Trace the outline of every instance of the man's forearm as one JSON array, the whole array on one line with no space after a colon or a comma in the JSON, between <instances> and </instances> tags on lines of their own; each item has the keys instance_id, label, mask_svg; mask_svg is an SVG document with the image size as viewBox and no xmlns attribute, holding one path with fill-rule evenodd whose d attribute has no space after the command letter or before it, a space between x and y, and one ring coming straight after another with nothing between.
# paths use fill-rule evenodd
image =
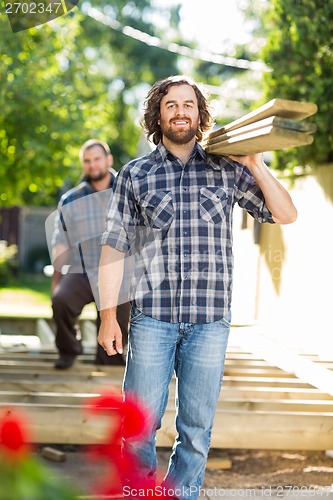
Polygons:
<instances>
[{"instance_id":1,"label":"man's forearm","mask_svg":"<svg viewBox=\"0 0 333 500\"><path fill-rule=\"evenodd\" d=\"M297 211L288 192L276 178L272 174L263 162L262 165L254 167L252 173L264 195L265 201L268 208L272 214L273 219L276 223L285 224L291 223L295 221L297 217Z\"/></svg>"},{"instance_id":2,"label":"man's forearm","mask_svg":"<svg viewBox=\"0 0 333 500\"><path fill-rule=\"evenodd\" d=\"M69 263L69 248L65 244L59 243L53 247L52 252L52 262L54 270L61 274L62 268L65 265Z\"/></svg>"},{"instance_id":3,"label":"man's forearm","mask_svg":"<svg viewBox=\"0 0 333 500\"><path fill-rule=\"evenodd\" d=\"M118 251L107 245L103 245L101 255L98 276L98 282L100 306L100 315L102 320L105 320L116 317L116 314L118 302L119 292L122 282L124 270L124 253Z\"/></svg>"},{"instance_id":4,"label":"man's forearm","mask_svg":"<svg viewBox=\"0 0 333 500\"><path fill-rule=\"evenodd\" d=\"M51 280L51 289L54 290L55 288L60 282L62 276L61 272L58 271L54 269L53 274Z\"/></svg>"},{"instance_id":5,"label":"man's forearm","mask_svg":"<svg viewBox=\"0 0 333 500\"><path fill-rule=\"evenodd\" d=\"M56 288L59 284L62 277L62 267L68 263L68 259L69 253L68 248L65 244L58 243L53 247L52 252L52 256L53 274L51 280L51 286L52 294Z\"/></svg>"},{"instance_id":6,"label":"man's forearm","mask_svg":"<svg viewBox=\"0 0 333 500\"><path fill-rule=\"evenodd\" d=\"M241 156L228 155L230 158L246 166L254 177L264 196L266 204L272 215L274 222L282 224L288 224L294 222L297 217L297 211L288 192L276 178L271 173L263 160L262 154L255 154L257 155Z\"/></svg>"}]
</instances>

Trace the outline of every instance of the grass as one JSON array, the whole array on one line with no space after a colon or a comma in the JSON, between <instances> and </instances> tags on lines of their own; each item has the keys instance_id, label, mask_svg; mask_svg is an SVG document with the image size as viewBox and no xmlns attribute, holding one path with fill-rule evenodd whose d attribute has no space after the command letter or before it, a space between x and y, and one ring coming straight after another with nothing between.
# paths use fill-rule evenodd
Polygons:
<instances>
[{"instance_id":1,"label":"grass","mask_svg":"<svg viewBox=\"0 0 333 500\"><path fill-rule=\"evenodd\" d=\"M8 283L0 289L0 316L23 317L52 317L51 298L51 279L41 274L27 274L21 273L16 277L12 277ZM93 304L88 304L83 311L83 315L89 317L95 317L96 311Z\"/></svg>"},{"instance_id":2,"label":"grass","mask_svg":"<svg viewBox=\"0 0 333 500\"><path fill-rule=\"evenodd\" d=\"M0 292L0 299L2 294L6 295L10 292L12 294L20 296L23 294L27 297L31 297L34 302L43 303L49 303L50 299L50 295L51 283L50 278L37 274L25 274L21 273L16 277L12 277L7 285L4 286Z\"/></svg>"},{"instance_id":3,"label":"grass","mask_svg":"<svg viewBox=\"0 0 333 500\"><path fill-rule=\"evenodd\" d=\"M1 288L0 293L0 316L14 316L18 317L31 316L39 316L50 317L52 313L51 308L50 278L48 278L43 275L19 274L18 276L12 277L6 285Z\"/></svg>"}]
</instances>

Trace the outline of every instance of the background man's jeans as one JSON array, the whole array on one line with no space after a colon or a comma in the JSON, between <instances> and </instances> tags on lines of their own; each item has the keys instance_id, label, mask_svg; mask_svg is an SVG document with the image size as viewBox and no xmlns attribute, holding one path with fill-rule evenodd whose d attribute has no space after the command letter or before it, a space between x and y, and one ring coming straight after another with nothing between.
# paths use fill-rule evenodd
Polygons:
<instances>
[{"instance_id":1,"label":"background man's jeans","mask_svg":"<svg viewBox=\"0 0 333 500\"><path fill-rule=\"evenodd\" d=\"M155 432L161 427L161 421L167 405L168 397L168 388L174 369L177 378L176 409L177 407L176 426L178 434L170 460L168 471L165 480L166 484L184 490L184 497L187 497L186 489L191 487L191 499L196 497L203 480L211 436L211 432L218 398L222 383L225 356L230 326L230 314L222 320L209 324L168 323L155 320L145 315L136 308L132 308L127 365L124 382L124 391L134 394L144 402L154 417L150 429L150 439L138 447L133 443L124 443L137 454L144 465L143 473L145 477L154 477L156 470Z\"/></svg>"}]
</instances>

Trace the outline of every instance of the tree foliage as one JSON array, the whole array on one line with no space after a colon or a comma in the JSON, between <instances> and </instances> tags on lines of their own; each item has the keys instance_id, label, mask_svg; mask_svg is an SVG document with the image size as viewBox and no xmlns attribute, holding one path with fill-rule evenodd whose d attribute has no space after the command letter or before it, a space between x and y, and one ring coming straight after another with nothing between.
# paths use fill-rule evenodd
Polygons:
<instances>
[{"instance_id":1,"label":"tree foliage","mask_svg":"<svg viewBox=\"0 0 333 500\"><path fill-rule=\"evenodd\" d=\"M160 49L149 47L138 41L99 23L75 8L72 12L39 27L16 33L11 32L9 21L3 14L0 18L0 79L2 83L0 90L1 113L0 118L0 201L1 205L26 204L53 205L61 189L67 188L77 182L81 174L78 153L81 144L90 137L97 137L109 143L115 160L116 169L136 155L140 131L137 125L138 113L138 103L142 101L142 82L149 84L161 77L177 72L177 56L166 52L162 58ZM155 26L152 7L149 0L132 1L116 0L111 3L101 0L93 5L120 22L156 36L162 35ZM177 23L177 9L169 13L171 23Z\"/></svg>"},{"instance_id":2,"label":"tree foliage","mask_svg":"<svg viewBox=\"0 0 333 500\"><path fill-rule=\"evenodd\" d=\"M296 165L314 165L333 161L333 132L332 128L333 106L333 0L272 0L264 3L260 0L261 6L262 23L267 33L267 43L262 52L263 60L271 67L272 71L264 75L265 100L277 97L314 102L318 105L318 113L311 119L317 126L314 143L310 146L284 151L276 152L276 164L281 168L292 167Z\"/></svg>"}]
</instances>

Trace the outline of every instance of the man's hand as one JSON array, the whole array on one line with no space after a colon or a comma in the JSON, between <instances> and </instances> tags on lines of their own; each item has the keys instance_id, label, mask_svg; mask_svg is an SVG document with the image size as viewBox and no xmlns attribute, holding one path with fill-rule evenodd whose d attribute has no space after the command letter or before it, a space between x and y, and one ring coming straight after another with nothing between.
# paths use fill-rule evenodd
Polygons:
<instances>
[{"instance_id":1,"label":"man's hand","mask_svg":"<svg viewBox=\"0 0 333 500\"><path fill-rule=\"evenodd\" d=\"M98 339L98 343L102 346L109 356L117 354L117 353L122 354L123 350L122 341L122 333L119 325L115 316L113 316L101 320L101 325L99 330Z\"/></svg>"},{"instance_id":2,"label":"man's hand","mask_svg":"<svg viewBox=\"0 0 333 500\"><path fill-rule=\"evenodd\" d=\"M238 156L232 155L228 155L230 159L239 163L246 166L250 171L253 174L252 169L258 167L265 166L265 164L263 160L263 153L257 153L259 154L251 155Z\"/></svg>"},{"instance_id":3,"label":"man's hand","mask_svg":"<svg viewBox=\"0 0 333 500\"><path fill-rule=\"evenodd\" d=\"M62 276L60 272L55 270L51 279L51 295L52 297L57 293L60 283Z\"/></svg>"}]
</instances>

